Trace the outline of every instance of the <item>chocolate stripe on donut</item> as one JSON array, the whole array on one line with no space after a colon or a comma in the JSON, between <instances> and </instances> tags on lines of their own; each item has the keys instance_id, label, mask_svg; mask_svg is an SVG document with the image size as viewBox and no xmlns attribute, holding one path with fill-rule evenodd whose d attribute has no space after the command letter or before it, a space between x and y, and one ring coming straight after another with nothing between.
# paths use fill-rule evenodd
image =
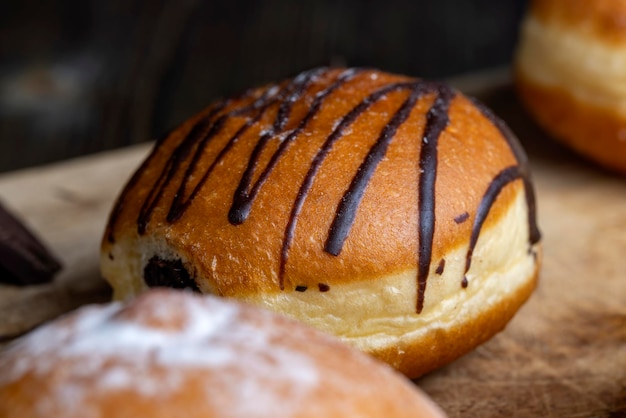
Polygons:
<instances>
[{"instance_id":1,"label":"chocolate stripe on donut","mask_svg":"<svg viewBox=\"0 0 626 418\"><path fill-rule=\"evenodd\" d=\"M106 233L107 240L111 243L115 243L114 227L124 207L124 198L129 192L140 180L141 176L152 161L156 155L161 144L169 137L169 133L168 133L157 140L149 154L140 166L134 173L123 189L111 212L108 224L108 230ZM209 119L224 108L228 102L222 101L213 107L209 112L205 119ZM162 171L161 176L164 175Z\"/></svg>"},{"instance_id":2,"label":"chocolate stripe on donut","mask_svg":"<svg viewBox=\"0 0 626 418\"><path fill-rule=\"evenodd\" d=\"M272 138L282 132L289 119L293 105L305 92L310 83L318 76L326 70L322 69L316 69L300 75L294 79L295 87L293 93L282 102L279 108L272 128L262 135L256 144L237 188L234 194L232 205L228 215L228 219L232 224L237 225L242 223L248 218L253 201L275 165L279 158L293 138L285 145L278 148L256 182L252 185L252 178L262 152ZM308 123L308 118L304 117L303 122L306 120Z\"/></svg>"},{"instance_id":3,"label":"chocolate stripe on donut","mask_svg":"<svg viewBox=\"0 0 626 418\"><path fill-rule=\"evenodd\" d=\"M205 136L210 128L209 120L208 118L201 121L201 123L193 127L190 133L180 145L174 150L165 167L161 172L154 186L150 191L140 210L138 220L138 232L140 235L145 233L149 220L154 209L160 200L165 189L172 179L185 158L186 158L199 138Z\"/></svg>"},{"instance_id":4,"label":"chocolate stripe on donut","mask_svg":"<svg viewBox=\"0 0 626 418\"><path fill-rule=\"evenodd\" d=\"M483 225L492 207L501 191L510 183L518 179L523 178L524 173L520 166L516 165L505 168L493 179L480 202L472 228L469 247L466 256L466 261L463 282L467 287L467 278L465 277L471 266L473 252L478 240L479 235Z\"/></svg>"},{"instance_id":5,"label":"chocolate stripe on donut","mask_svg":"<svg viewBox=\"0 0 626 418\"><path fill-rule=\"evenodd\" d=\"M228 142L222 149L201 178L188 198L184 200L186 179L190 178L192 173L200 158L202 149L206 146L207 139L199 146L195 156L186 173L179 189L176 194L167 218L168 222L173 222L179 219L208 178L215 167L244 133L252 126L257 123L269 106L275 102L270 102L265 105L262 110L257 116L247 121ZM255 185L254 192L247 196L251 203L257 193L260 186L269 174L277 162L279 158L285 151L289 145L315 116L318 112L324 99L330 94L347 81L354 77L360 71L356 70L345 70L331 86L318 94L310 109L308 114L302 120L297 128L280 144L279 148L272 157L272 159ZM284 127L285 110L276 119L283 118L278 123Z\"/></svg>"},{"instance_id":6,"label":"chocolate stripe on donut","mask_svg":"<svg viewBox=\"0 0 626 418\"><path fill-rule=\"evenodd\" d=\"M538 227L536 217L536 208L535 195L530 174L529 164L527 156L522 146L517 138L504 121L497 116L486 106L476 98L470 98L475 106L480 110L484 117L490 120L498 129L507 142L518 163L525 190L525 196L528 208L529 226L529 240L531 245L538 243L542 237Z\"/></svg>"},{"instance_id":7,"label":"chocolate stripe on donut","mask_svg":"<svg viewBox=\"0 0 626 418\"><path fill-rule=\"evenodd\" d=\"M435 224L435 190L438 160L438 139L449 123L449 106L456 93L451 88L439 84L438 89L439 94L426 116L426 126L424 130L420 152L419 169L418 209L419 215L418 240L419 244L417 281L418 283L416 309L418 314L423 310L426 283L430 272Z\"/></svg>"},{"instance_id":8,"label":"chocolate stripe on donut","mask_svg":"<svg viewBox=\"0 0 626 418\"><path fill-rule=\"evenodd\" d=\"M390 121L383 129L378 139L357 170L350 186L341 199L336 215L331 225L329 235L324 248L326 252L337 256L340 252L352 226L355 218L356 212L370 179L379 163L385 155L388 147L398 129L407 119L414 107L419 97L426 91L424 84L415 84L411 93L400 108L393 116Z\"/></svg>"},{"instance_id":9,"label":"chocolate stripe on donut","mask_svg":"<svg viewBox=\"0 0 626 418\"><path fill-rule=\"evenodd\" d=\"M230 117L246 114L260 108L262 113L270 104L280 100L281 95L290 87L288 86L276 95L276 87L269 87L261 96L250 105L231 111L221 116L211 125L213 119L220 111L212 112L194 126L189 134L173 152L157 181L150 191L147 198L141 208L137 222L139 235L144 234L152 213L160 200L164 191L196 144L204 146L215 136ZM178 218L171 207L167 217ZM195 155L201 154L203 147L197 146ZM197 157L193 157L192 164ZM176 195L174 201L178 202ZM186 177L182 182L185 183ZM177 194L180 194L180 189Z\"/></svg>"},{"instance_id":10,"label":"chocolate stripe on donut","mask_svg":"<svg viewBox=\"0 0 626 418\"><path fill-rule=\"evenodd\" d=\"M416 308L418 313L422 311L425 290L431 262L435 220L435 186L437 167L437 150L438 138L449 122L448 113L449 105L455 94L450 88L441 85L436 87L439 93L427 116L427 123L423 134L419 165L420 171L418 200L419 222L418 234L419 238L418 265L418 294ZM388 146L399 127L405 122L420 96L426 91L424 84L417 84L413 91L383 130L379 138L358 169L350 187L344 195L337 210L324 250L335 256L339 254L348 235L355 218L357 209L363 196L366 187L378 164L384 156ZM432 88L433 84L427 85Z\"/></svg>"},{"instance_id":11,"label":"chocolate stripe on donut","mask_svg":"<svg viewBox=\"0 0 626 418\"><path fill-rule=\"evenodd\" d=\"M244 133L260 120L272 104L277 101L273 100L265 104L252 118L248 119L230 139L221 150L197 183L188 197L185 197L187 183L192 177L194 171L207 144L215 135L222 126L224 119L215 124L216 129L209 134L205 136L197 147L191 162L188 167L179 187L175 195L166 219L169 223L177 221L180 218L191 203L214 169L222 160L228 152L238 141Z\"/></svg>"}]
</instances>

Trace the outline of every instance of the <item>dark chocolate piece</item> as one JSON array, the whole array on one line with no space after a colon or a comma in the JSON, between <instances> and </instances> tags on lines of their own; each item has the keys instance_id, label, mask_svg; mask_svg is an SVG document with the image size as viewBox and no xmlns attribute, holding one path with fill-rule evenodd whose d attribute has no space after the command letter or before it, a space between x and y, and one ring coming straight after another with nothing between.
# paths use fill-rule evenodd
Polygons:
<instances>
[{"instance_id":1,"label":"dark chocolate piece","mask_svg":"<svg viewBox=\"0 0 626 418\"><path fill-rule=\"evenodd\" d=\"M320 283L319 282L318 287L320 292L326 292L330 290L330 286L326 284Z\"/></svg>"},{"instance_id":2,"label":"dark chocolate piece","mask_svg":"<svg viewBox=\"0 0 626 418\"><path fill-rule=\"evenodd\" d=\"M469 213L466 211L459 215L454 218L454 221L458 224L460 224L466 221L469 217Z\"/></svg>"},{"instance_id":3,"label":"dark chocolate piece","mask_svg":"<svg viewBox=\"0 0 626 418\"><path fill-rule=\"evenodd\" d=\"M153 256L148 262L144 269L144 282L150 287L168 287L178 289L190 289L196 292L200 291L194 279L189 274L183 265L181 259L173 260L164 260L157 256Z\"/></svg>"},{"instance_id":4,"label":"dark chocolate piece","mask_svg":"<svg viewBox=\"0 0 626 418\"><path fill-rule=\"evenodd\" d=\"M295 287L295 290L299 292L304 292L308 289L307 286L301 285L299 285Z\"/></svg>"},{"instance_id":5,"label":"dark chocolate piece","mask_svg":"<svg viewBox=\"0 0 626 418\"><path fill-rule=\"evenodd\" d=\"M442 275L444 271L445 267L445 259L442 258L436 269L435 273L438 275Z\"/></svg>"},{"instance_id":6,"label":"dark chocolate piece","mask_svg":"<svg viewBox=\"0 0 626 418\"><path fill-rule=\"evenodd\" d=\"M48 283L61 268L61 264L24 224L0 205L0 282L19 286Z\"/></svg>"}]
</instances>

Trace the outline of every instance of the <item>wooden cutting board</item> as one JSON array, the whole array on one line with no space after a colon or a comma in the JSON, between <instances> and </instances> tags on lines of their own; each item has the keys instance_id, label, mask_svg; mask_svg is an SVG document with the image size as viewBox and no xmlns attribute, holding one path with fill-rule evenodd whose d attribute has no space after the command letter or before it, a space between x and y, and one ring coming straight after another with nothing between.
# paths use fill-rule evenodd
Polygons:
<instances>
[{"instance_id":1,"label":"wooden cutting board","mask_svg":"<svg viewBox=\"0 0 626 418\"><path fill-rule=\"evenodd\" d=\"M527 148L531 159L538 198L539 219L543 234L545 251L540 284L536 292L503 332L468 355L416 382L434 398L451 417L626 417L626 180L591 166L551 141L537 129L517 103L506 74L499 72L457 80L453 84L483 100L508 122ZM107 301L111 292L100 278L98 264L98 247L108 212L116 195L149 148L144 145L53 165L0 176L0 200L25 220L63 261L65 268L52 284L25 288L0 286L0 338L6 341L42 322L85 303Z\"/></svg>"}]
</instances>

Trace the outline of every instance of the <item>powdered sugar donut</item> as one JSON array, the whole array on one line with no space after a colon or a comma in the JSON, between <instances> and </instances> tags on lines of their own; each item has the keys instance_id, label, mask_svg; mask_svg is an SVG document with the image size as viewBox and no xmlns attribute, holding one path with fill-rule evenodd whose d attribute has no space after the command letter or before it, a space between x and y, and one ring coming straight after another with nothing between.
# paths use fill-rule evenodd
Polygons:
<instances>
[{"instance_id":1,"label":"powdered sugar donut","mask_svg":"<svg viewBox=\"0 0 626 418\"><path fill-rule=\"evenodd\" d=\"M387 366L314 330L270 312L221 299L168 290L154 290L125 305L118 302L107 305L86 307L37 330L9 346L0 356L0 416L29 417L196 417L328 417L351 416L375 417L444 416L435 405L412 384Z\"/></svg>"}]
</instances>

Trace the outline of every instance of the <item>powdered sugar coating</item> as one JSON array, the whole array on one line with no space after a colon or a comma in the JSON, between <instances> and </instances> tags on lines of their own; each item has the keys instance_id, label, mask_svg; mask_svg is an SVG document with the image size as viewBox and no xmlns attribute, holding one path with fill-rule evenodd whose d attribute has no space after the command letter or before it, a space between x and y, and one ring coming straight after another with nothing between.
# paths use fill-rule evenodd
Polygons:
<instances>
[{"instance_id":1,"label":"powdered sugar coating","mask_svg":"<svg viewBox=\"0 0 626 418\"><path fill-rule=\"evenodd\" d=\"M189 372L205 369L216 375L221 374L220 385L231 386L242 400L254 398L254 403L240 402L234 404L239 408L235 415L244 416L260 411L267 411L273 416L289 416L292 409L318 384L319 376L311 358L287 345L276 345L274 340L282 337L271 314L256 310L253 321L243 321L240 306L215 298L183 297L182 293L167 298L143 297L139 303L142 307L131 313L120 303L82 308L77 314L41 328L10 347L0 361L0 385L7 385L28 373L39 375L59 374L54 370L60 361L71 361L72 367L63 370L62 383L54 386L52 396L40 397L37 408L43 415L56 413L59 407L82 410L84 416L100 416L98 411L90 408L89 399L93 391L116 391L132 389L142 396L157 398L167 397L176 392L186 381ZM289 402L277 398L277 392L265 381L271 375L289 389ZM235 378L245 369L246 380ZM211 397L211 387L205 387L207 398ZM165 323L173 317L178 324ZM93 380L89 387L84 384L85 380ZM155 374L155 369L168 371Z\"/></svg>"},{"instance_id":2,"label":"powdered sugar coating","mask_svg":"<svg viewBox=\"0 0 626 418\"><path fill-rule=\"evenodd\" d=\"M247 417L306 418L329 417L442 417L440 411L410 383L387 366L313 329L269 311L220 298L164 289L150 291L127 303L85 307L45 326L14 343L0 353L0 416L61 418L176 417L198 418Z\"/></svg>"}]
</instances>

